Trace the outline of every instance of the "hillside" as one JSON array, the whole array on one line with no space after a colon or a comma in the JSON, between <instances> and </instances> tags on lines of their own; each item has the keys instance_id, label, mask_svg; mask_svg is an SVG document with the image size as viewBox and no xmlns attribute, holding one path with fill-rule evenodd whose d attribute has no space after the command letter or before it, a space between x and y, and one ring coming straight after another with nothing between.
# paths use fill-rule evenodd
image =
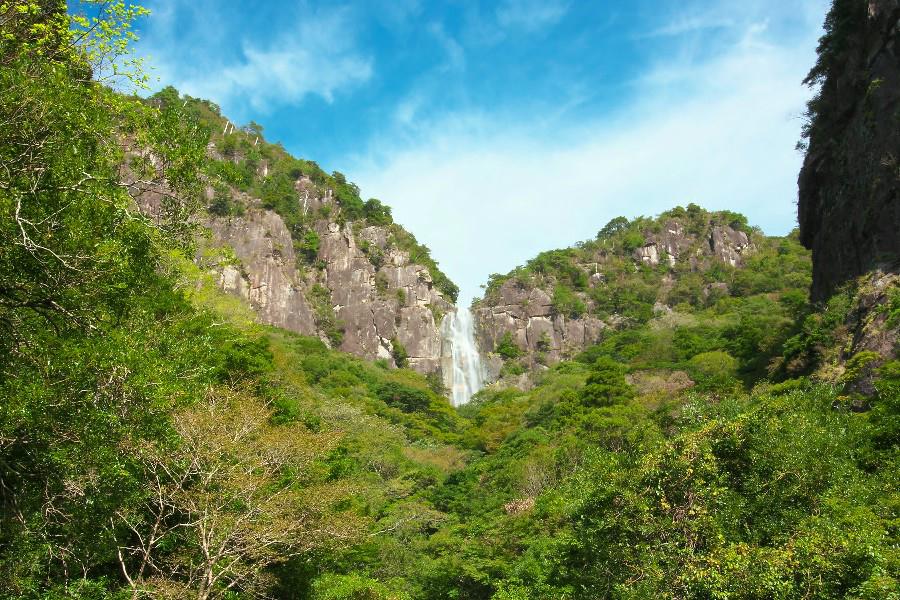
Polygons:
<instances>
[{"instance_id":1,"label":"hillside","mask_svg":"<svg viewBox=\"0 0 900 600\"><path fill-rule=\"evenodd\" d=\"M459 290L440 269L425 246L393 220L390 207L375 199L361 200L358 188L338 171L328 176L315 162L293 158L280 145L267 143L256 123L238 129L210 102L181 95L171 86L148 99L151 104L178 121L197 124L208 140L201 168L203 213L196 222L211 233L196 253L199 263L218 274L219 286L249 302L263 323L279 326L298 333L318 336L328 345L370 360L383 359L395 365L398 361L424 373L439 373L443 354L439 326L443 314L452 309ZM134 197L149 215L164 210L165 186L135 189ZM148 160L145 151L135 147L134 154Z\"/></svg>"},{"instance_id":2,"label":"hillside","mask_svg":"<svg viewBox=\"0 0 900 600\"><path fill-rule=\"evenodd\" d=\"M767 364L790 333L797 317L805 308L811 268L809 255L799 244L796 233L784 238L770 237L749 226L744 216L729 212L709 212L695 205L670 210L655 218L615 219L602 228L596 238L567 249L544 252L506 275L492 275L482 299L476 301L474 307L480 345L491 357L493 376L514 376L573 357L593 345L628 330L645 329L664 331L680 345L683 359L690 359L692 340L706 339L705 345L729 350L743 361L742 371L756 377L777 366Z\"/></svg>"}]
</instances>

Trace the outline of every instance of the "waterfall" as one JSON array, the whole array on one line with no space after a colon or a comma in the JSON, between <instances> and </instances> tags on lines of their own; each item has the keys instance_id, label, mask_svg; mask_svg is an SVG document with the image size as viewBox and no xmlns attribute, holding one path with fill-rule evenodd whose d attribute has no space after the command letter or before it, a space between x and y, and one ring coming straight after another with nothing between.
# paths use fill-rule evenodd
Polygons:
<instances>
[{"instance_id":1,"label":"waterfall","mask_svg":"<svg viewBox=\"0 0 900 600\"><path fill-rule=\"evenodd\" d=\"M450 388L452 404L456 406L467 403L475 393L483 387L484 377L484 369L475 340L472 314L468 308L460 307L454 312L449 313L444 317L441 327L442 338L444 346L444 383Z\"/></svg>"}]
</instances>

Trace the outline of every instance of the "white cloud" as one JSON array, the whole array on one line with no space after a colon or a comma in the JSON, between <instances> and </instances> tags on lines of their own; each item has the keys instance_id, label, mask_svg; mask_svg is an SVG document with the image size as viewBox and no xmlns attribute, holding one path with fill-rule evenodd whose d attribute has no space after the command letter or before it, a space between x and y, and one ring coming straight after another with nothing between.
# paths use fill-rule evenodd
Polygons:
<instances>
[{"instance_id":1,"label":"white cloud","mask_svg":"<svg viewBox=\"0 0 900 600\"><path fill-rule=\"evenodd\" d=\"M173 31L166 30L168 20L161 20L156 31L152 30L142 50L154 54L148 47L161 50L163 55L152 57L161 79L192 95L211 99L226 106L243 106L248 103L257 111L266 111L274 105L296 104L309 95L317 95L331 103L335 94L365 82L373 75L373 59L359 53L353 45L349 14L342 10L327 13L307 15L277 32L264 44L248 41L242 42L240 56L229 62L214 62L219 54L213 49L235 37L220 33L217 39L205 39L194 42L203 50L196 55L205 59L199 62L164 54L168 48L177 48L181 52L190 51L190 43L186 44L180 35L179 44L172 44Z\"/></svg>"},{"instance_id":2,"label":"white cloud","mask_svg":"<svg viewBox=\"0 0 900 600\"><path fill-rule=\"evenodd\" d=\"M444 27L439 23L432 23L428 28L429 33L433 36L442 48L447 56L446 63L442 70L461 70L465 68L465 51L459 42L445 31Z\"/></svg>"},{"instance_id":3,"label":"white cloud","mask_svg":"<svg viewBox=\"0 0 900 600\"><path fill-rule=\"evenodd\" d=\"M676 36L704 31L714 29L721 29L733 27L737 23L732 19L706 15L679 15L673 20L639 37L657 37Z\"/></svg>"},{"instance_id":4,"label":"white cloud","mask_svg":"<svg viewBox=\"0 0 900 600\"><path fill-rule=\"evenodd\" d=\"M569 3L561 0L502 0L496 11L497 22L503 27L523 30L527 32L534 32L556 24L568 13Z\"/></svg>"},{"instance_id":5,"label":"white cloud","mask_svg":"<svg viewBox=\"0 0 900 600\"><path fill-rule=\"evenodd\" d=\"M758 26L747 24L745 38L707 63L663 61L634 82L636 102L616 114L568 125L555 122L556 128L515 115L472 113L445 115L419 125L410 142L378 141L348 171L368 195L380 197L393 205L395 217L429 246L450 277L461 285L464 297L472 297L491 272L505 272L544 250L567 246L592 236L613 216L653 215L678 204L695 202L709 208L741 211L771 234L784 234L795 225L796 178L802 157L793 148L799 137L802 111L809 92L800 83L813 59L817 26L793 43L773 43Z\"/></svg>"}]
</instances>

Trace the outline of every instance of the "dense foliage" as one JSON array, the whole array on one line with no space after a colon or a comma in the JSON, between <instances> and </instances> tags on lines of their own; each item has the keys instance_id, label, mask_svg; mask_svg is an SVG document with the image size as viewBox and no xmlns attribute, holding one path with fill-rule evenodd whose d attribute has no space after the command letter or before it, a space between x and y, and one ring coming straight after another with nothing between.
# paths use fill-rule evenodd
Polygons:
<instances>
[{"instance_id":1,"label":"dense foliage","mask_svg":"<svg viewBox=\"0 0 900 600\"><path fill-rule=\"evenodd\" d=\"M99 597L108 594L205 598L262 593L280 586L277 569L292 559L364 540L369 529L390 528L397 515L378 513L388 500L395 511L412 488L440 478L443 446L459 439L460 419L424 378L411 372L391 371L328 352L320 342L260 331L240 304L219 294L187 257L193 256L191 215L201 204L208 132L187 103L141 101L115 93L92 77L128 41L130 20L142 12L126 3L98 3L93 18L70 20L64 2L1 3L0 121L17 124L0 132L0 210L0 345L0 576L2 597ZM169 190L151 220L138 211L130 194L161 189L164 180ZM390 213L373 202L368 210L383 222Z\"/></svg>"},{"instance_id":2,"label":"dense foliage","mask_svg":"<svg viewBox=\"0 0 900 600\"><path fill-rule=\"evenodd\" d=\"M93 19L68 17L65 2L0 2L0 123L0 133L0 598L313 598L319 600L446 598L497 600L608 598L900 598L900 363L869 349L844 357L856 333L847 330L864 298L885 297L866 321L886 332L900 329L900 287L849 286L821 307L807 304L808 259L791 238L762 238L738 215L679 208L668 215L701 232L712 220L753 233L758 249L741 268L676 269L674 313L653 316L652 299L666 272L625 263L620 254L638 249L653 221L616 219L583 247L545 253L509 277L550 283L560 313L626 313L630 323L573 359L539 371L530 390L492 386L459 410L451 408L440 380L329 350L322 341L258 325L244 303L223 293L195 262L193 215L204 207L223 218L239 212L233 189L246 189L283 214L306 258L315 257L318 241L287 200L300 173L335 191L347 220L389 226L397 244L426 262L428 255L377 200L361 203L352 184L257 139L259 126L228 134L215 106L165 90L148 102L113 92L97 80L106 73L142 81L138 64L108 60L127 46L131 20L143 12L126 2L98 2ZM592 294L582 253L607 252L608 292ZM316 317L333 344L341 336L324 288L311 293ZM168 185L152 218L139 211L132 197ZM512 364L523 351L506 335L496 350ZM245 153L241 160L207 160L210 138L221 153ZM837 378L812 378L844 358ZM703 294L708 284L725 282L729 294ZM256 177L256 159L270 161L268 178ZM394 339L395 363L406 362L406 350ZM213 182L212 202L203 192Z\"/></svg>"}]
</instances>

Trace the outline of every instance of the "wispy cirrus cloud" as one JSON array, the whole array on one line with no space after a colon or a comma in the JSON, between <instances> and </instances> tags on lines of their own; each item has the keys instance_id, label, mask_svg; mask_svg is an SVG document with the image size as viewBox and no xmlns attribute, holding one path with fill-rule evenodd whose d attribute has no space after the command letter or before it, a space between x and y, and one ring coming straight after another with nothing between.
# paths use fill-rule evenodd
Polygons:
<instances>
[{"instance_id":1,"label":"wispy cirrus cloud","mask_svg":"<svg viewBox=\"0 0 900 600\"><path fill-rule=\"evenodd\" d=\"M503 0L497 8L495 12L498 23L502 28L517 29L529 33L538 31L556 24L565 16L569 9L569 3L562 0Z\"/></svg>"},{"instance_id":2,"label":"wispy cirrus cloud","mask_svg":"<svg viewBox=\"0 0 900 600\"><path fill-rule=\"evenodd\" d=\"M213 99L227 107L251 107L254 111L265 112L276 106L295 104L310 96L317 96L330 103L338 93L366 83L374 74L374 59L357 48L352 40L352 15L346 10L318 11L297 19L287 19L267 38L240 38L241 24L230 23L220 15L216 22L205 19L186 21L203 24L188 32L174 30L171 5L144 35L139 50L152 56L161 80L174 85L182 91L195 96ZM174 36L185 37L196 35L197 52L186 60L184 50L190 51L190 42L171 43ZM172 47L180 48L177 56L169 52ZM199 10L196 5L188 10Z\"/></svg>"},{"instance_id":3,"label":"wispy cirrus cloud","mask_svg":"<svg viewBox=\"0 0 900 600\"><path fill-rule=\"evenodd\" d=\"M461 44L452 36L447 32L442 24L436 22L429 25L428 30L444 51L446 56L446 64L441 67L442 70L457 70L465 68L465 51Z\"/></svg>"},{"instance_id":4,"label":"wispy cirrus cloud","mask_svg":"<svg viewBox=\"0 0 900 600\"><path fill-rule=\"evenodd\" d=\"M717 29L724 29L736 26L737 24L733 19L712 15L703 15L679 15L673 20L657 28L645 33L639 34L639 37L646 38L674 36L700 32Z\"/></svg>"}]
</instances>

